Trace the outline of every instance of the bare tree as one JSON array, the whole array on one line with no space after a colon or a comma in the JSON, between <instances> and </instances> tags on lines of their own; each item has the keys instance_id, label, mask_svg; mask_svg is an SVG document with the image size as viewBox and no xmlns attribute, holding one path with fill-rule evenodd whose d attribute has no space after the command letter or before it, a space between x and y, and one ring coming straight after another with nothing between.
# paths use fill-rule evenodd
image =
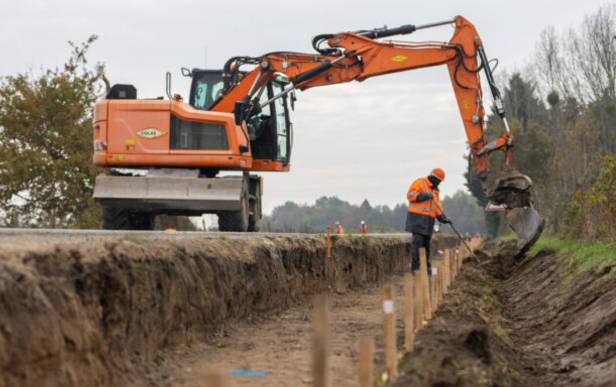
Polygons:
<instances>
[{"instance_id":1,"label":"bare tree","mask_svg":"<svg viewBox=\"0 0 616 387\"><path fill-rule=\"evenodd\" d=\"M564 69L563 65L562 48L554 26L549 26L542 31L540 35L540 39L536 46L535 55L535 76L539 83L539 89L546 95L557 90L560 94L565 94L561 88L563 79L567 78L563 74Z\"/></svg>"},{"instance_id":2,"label":"bare tree","mask_svg":"<svg viewBox=\"0 0 616 387\"><path fill-rule=\"evenodd\" d=\"M572 62L574 73L570 76L580 75L584 84L580 89L582 99L586 102L603 100L607 98L612 100L616 98L616 4L609 4L600 8L596 13L586 16L580 30L579 34L574 31L569 31L568 49Z\"/></svg>"}]
</instances>

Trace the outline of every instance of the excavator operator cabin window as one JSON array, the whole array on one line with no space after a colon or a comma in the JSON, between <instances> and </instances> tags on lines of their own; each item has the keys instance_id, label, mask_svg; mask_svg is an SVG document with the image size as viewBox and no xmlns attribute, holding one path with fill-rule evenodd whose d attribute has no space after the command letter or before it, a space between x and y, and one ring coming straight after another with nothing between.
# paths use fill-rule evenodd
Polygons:
<instances>
[{"instance_id":1,"label":"excavator operator cabin window","mask_svg":"<svg viewBox=\"0 0 616 387\"><path fill-rule=\"evenodd\" d=\"M261 113L251 118L247 123L250 141L253 141L260 137L267 129L271 116L271 112L270 103L262 108ZM259 103L262 104L267 101L270 97L266 86L260 94L259 99Z\"/></svg>"},{"instance_id":2,"label":"excavator operator cabin window","mask_svg":"<svg viewBox=\"0 0 616 387\"><path fill-rule=\"evenodd\" d=\"M206 73L198 74L198 78L194 87L194 108L202 110L209 110L215 100L222 92L224 84L220 73L216 72L217 73Z\"/></svg>"},{"instance_id":3,"label":"excavator operator cabin window","mask_svg":"<svg viewBox=\"0 0 616 387\"><path fill-rule=\"evenodd\" d=\"M288 117L287 99L286 96L278 99L274 102L275 104L276 125L277 133L277 159L283 161L287 160L289 155L289 127L290 123ZM278 93L284 90L283 86L275 85L275 93Z\"/></svg>"}]
</instances>

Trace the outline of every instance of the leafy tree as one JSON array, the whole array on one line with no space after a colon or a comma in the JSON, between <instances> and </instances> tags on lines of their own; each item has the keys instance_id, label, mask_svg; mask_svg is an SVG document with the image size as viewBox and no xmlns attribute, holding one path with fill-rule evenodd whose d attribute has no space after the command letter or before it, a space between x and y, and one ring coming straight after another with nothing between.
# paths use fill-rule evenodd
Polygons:
<instances>
[{"instance_id":1,"label":"leafy tree","mask_svg":"<svg viewBox=\"0 0 616 387\"><path fill-rule=\"evenodd\" d=\"M477 204L476 200L470 195L459 189L453 196L443 198L442 202L444 211L454 222L456 228L459 232L473 235L477 232L485 236L487 231L484 215L484 208ZM454 232L446 226L441 229L445 232L452 234Z\"/></svg>"},{"instance_id":2,"label":"leafy tree","mask_svg":"<svg viewBox=\"0 0 616 387\"><path fill-rule=\"evenodd\" d=\"M583 177L583 181L579 188L567 198L565 222L567 233L575 237L580 237L596 239L607 239L616 240L616 197L616 160L610 156L604 156L592 164Z\"/></svg>"},{"instance_id":3,"label":"leafy tree","mask_svg":"<svg viewBox=\"0 0 616 387\"><path fill-rule=\"evenodd\" d=\"M72 54L68 61L60 68L51 69L36 77L29 73L6 77L0 80L0 210L5 216L6 225L60 227L66 226L83 227L99 227L99 215L92 202L92 190L96 169L92 163L92 106L104 90L104 66L98 63L90 67L85 56L90 46L97 38L94 34L84 43L76 45L71 42Z\"/></svg>"},{"instance_id":4,"label":"leafy tree","mask_svg":"<svg viewBox=\"0 0 616 387\"><path fill-rule=\"evenodd\" d=\"M504 93L504 101L508 116L521 121L524 129L528 127L530 120L537 121L544 124L547 120L547 112L545 107L539 98L535 96L535 85L530 81L523 78L521 74L516 72L510 78Z\"/></svg>"}]
</instances>

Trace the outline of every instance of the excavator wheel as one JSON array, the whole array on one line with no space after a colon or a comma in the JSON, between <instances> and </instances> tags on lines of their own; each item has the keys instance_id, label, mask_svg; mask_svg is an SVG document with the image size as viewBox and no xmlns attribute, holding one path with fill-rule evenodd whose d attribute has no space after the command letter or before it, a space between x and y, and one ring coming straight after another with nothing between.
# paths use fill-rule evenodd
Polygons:
<instances>
[{"instance_id":1,"label":"excavator wheel","mask_svg":"<svg viewBox=\"0 0 616 387\"><path fill-rule=\"evenodd\" d=\"M232 232L246 232L249 226L248 191L244 190L241 199L241 209L236 211L222 211L218 212L218 219L219 231Z\"/></svg>"},{"instance_id":2,"label":"excavator wheel","mask_svg":"<svg viewBox=\"0 0 616 387\"><path fill-rule=\"evenodd\" d=\"M114 208L104 207L102 210L102 225L104 230L154 230L154 215L146 212L142 212L121 208Z\"/></svg>"},{"instance_id":3,"label":"excavator wheel","mask_svg":"<svg viewBox=\"0 0 616 387\"><path fill-rule=\"evenodd\" d=\"M258 213L260 206L260 202L257 200L255 200L254 209L254 213L250 215L249 216L249 220L248 231L251 232L257 232L259 231L259 227L258 223L259 219Z\"/></svg>"},{"instance_id":4,"label":"excavator wheel","mask_svg":"<svg viewBox=\"0 0 616 387\"><path fill-rule=\"evenodd\" d=\"M260 183L259 179L250 180L249 210L249 219L248 232L259 232L259 227L258 223L261 217L261 206Z\"/></svg>"}]
</instances>

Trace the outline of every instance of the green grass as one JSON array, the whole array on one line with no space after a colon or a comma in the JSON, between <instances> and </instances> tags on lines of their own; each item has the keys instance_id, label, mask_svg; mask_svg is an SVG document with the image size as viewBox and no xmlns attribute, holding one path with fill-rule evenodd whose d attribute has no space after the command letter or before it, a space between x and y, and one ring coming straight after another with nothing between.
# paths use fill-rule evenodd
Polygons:
<instances>
[{"instance_id":1,"label":"green grass","mask_svg":"<svg viewBox=\"0 0 616 387\"><path fill-rule=\"evenodd\" d=\"M515 240L517 239L517 235L514 233L510 233L510 234L503 236L499 237L498 240L503 241L508 241Z\"/></svg>"},{"instance_id":2,"label":"green grass","mask_svg":"<svg viewBox=\"0 0 616 387\"><path fill-rule=\"evenodd\" d=\"M535 255L543 249L549 249L554 251L560 256L566 256L568 266L572 267L581 271L602 271L605 267L610 267L609 275L616 275L616 242L593 242L576 240L554 236L542 236L530 250L530 255Z\"/></svg>"}]
</instances>

